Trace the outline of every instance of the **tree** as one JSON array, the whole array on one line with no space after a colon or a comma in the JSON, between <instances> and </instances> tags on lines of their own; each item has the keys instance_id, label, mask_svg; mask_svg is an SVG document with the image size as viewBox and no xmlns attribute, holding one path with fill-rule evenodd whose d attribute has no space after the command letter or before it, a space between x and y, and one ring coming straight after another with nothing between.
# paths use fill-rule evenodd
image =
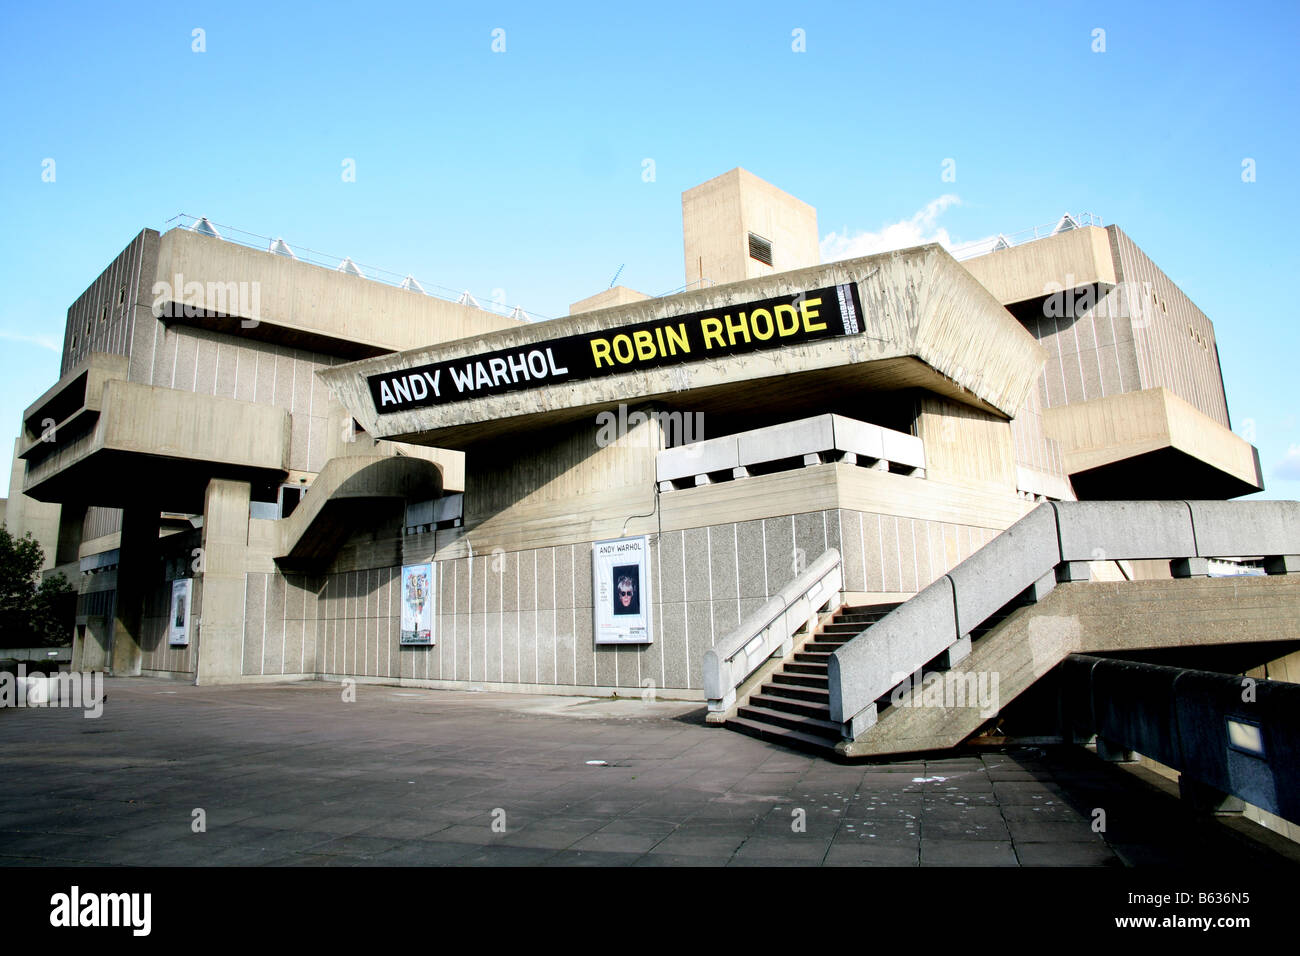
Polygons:
<instances>
[{"instance_id":1,"label":"tree","mask_svg":"<svg viewBox=\"0 0 1300 956\"><path fill-rule=\"evenodd\" d=\"M28 533L17 539L4 527L0 525L0 647L28 647L61 646L70 643L75 604L75 592L61 573L41 578L44 555L39 543Z\"/></svg>"}]
</instances>

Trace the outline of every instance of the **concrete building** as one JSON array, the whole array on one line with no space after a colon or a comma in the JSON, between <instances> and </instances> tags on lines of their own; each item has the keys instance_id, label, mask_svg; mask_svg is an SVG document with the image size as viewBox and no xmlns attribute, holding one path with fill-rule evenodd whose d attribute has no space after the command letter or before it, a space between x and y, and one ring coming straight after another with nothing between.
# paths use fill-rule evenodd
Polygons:
<instances>
[{"instance_id":1,"label":"concrete building","mask_svg":"<svg viewBox=\"0 0 1300 956\"><path fill-rule=\"evenodd\" d=\"M960 261L935 244L821 265L813 208L738 168L682 195L687 292L654 299L620 286L573 304L570 317L532 324L204 234L204 228L141 233L69 309L61 379L24 412L7 519L50 542L54 563L80 582L73 665L208 683L323 678L441 687L708 699L713 720L794 743L870 756L946 747L1011 720L1042 734L1044 681L1074 652L1155 654L1295 681L1300 643L1300 514L1295 503L1226 501L1263 488L1256 450L1232 432L1211 322L1122 230L1065 220L1051 235ZM925 709L896 706L912 674L951 672L965 661L1001 675L1000 706Z\"/></svg>"}]
</instances>

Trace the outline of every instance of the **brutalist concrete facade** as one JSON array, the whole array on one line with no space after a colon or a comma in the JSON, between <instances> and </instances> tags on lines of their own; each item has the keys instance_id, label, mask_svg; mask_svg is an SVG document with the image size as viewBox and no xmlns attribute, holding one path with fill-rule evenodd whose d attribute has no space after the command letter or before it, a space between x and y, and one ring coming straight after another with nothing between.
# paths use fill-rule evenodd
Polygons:
<instances>
[{"instance_id":1,"label":"brutalist concrete facade","mask_svg":"<svg viewBox=\"0 0 1300 956\"><path fill-rule=\"evenodd\" d=\"M1080 498L1070 462L1084 459L1094 488L1126 481L1132 498L1174 494L1139 482L1170 453L1196 462L1181 496L1228 497L1261 487L1253 449L1230 432L1211 325L1120 230L1084 228L961 264L934 245L834 264L755 270L753 277L656 299L616 296L613 306L539 324L521 321L183 229L141 232L69 310L60 379L24 413L8 514L60 509L51 562L79 581L75 665L209 682L327 678L573 693L659 693L700 698L703 655L823 552L842 554L844 593L856 603L902 601L937 580L1043 501ZM634 325L711 311L728 316L752 303L831 287L854 290L865 334L625 371L588 382L520 389L449 405L380 414L367 388L369 376L517 348L543 349L569 335L617 335ZM642 534L649 539L650 641L633 645L597 645L593 633L592 542ZM705 440L737 436L775 456L730 470L663 479L658 467L683 439L664 423L702 415ZM781 428L802 436L831 414L866 424L919 447L919 459L832 445L790 455ZM401 567L429 563L436 569L436 642L430 647L399 643ZM1153 283L1159 319L1100 306L1137 279ZM1091 404L1154 393L1162 402L1135 434L1117 431L1127 412ZM189 644L168 644L173 581L191 580ZM1045 307L1055 287L1081 296L1058 315ZM1080 444L1099 429L1108 457ZM739 237L695 237L702 249Z\"/></svg>"}]
</instances>

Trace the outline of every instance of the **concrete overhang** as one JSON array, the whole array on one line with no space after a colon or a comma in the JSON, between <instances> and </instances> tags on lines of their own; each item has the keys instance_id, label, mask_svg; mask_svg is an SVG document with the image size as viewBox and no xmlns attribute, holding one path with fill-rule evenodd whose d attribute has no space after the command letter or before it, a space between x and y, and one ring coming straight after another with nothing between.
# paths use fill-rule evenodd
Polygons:
<instances>
[{"instance_id":1,"label":"concrete overhang","mask_svg":"<svg viewBox=\"0 0 1300 956\"><path fill-rule=\"evenodd\" d=\"M659 402L692 411L778 413L788 419L824 411L829 395L842 400L877 392L918 387L1011 419L1019 412L1046 359L1046 353L1001 304L940 246L932 244L659 298L339 366L317 372L358 422L373 436L458 449L588 417L624 402ZM379 415L369 391L367 376L513 348L540 346L568 336L612 332L639 323L709 312L846 283L856 284L862 310L863 332L791 346L629 371L573 383L523 389L451 403Z\"/></svg>"},{"instance_id":2,"label":"concrete overhang","mask_svg":"<svg viewBox=\"0 0 1300 956\"><path fill-rule=\"evenodd\" d=\"M360 527L368 526L387 509L402 510L408 500L425 500L438 497L443 491L442 470L435 462L413 457L346 456L330 460L311 485L302 501L290 516L277 522L279 545L274 559L282 569L306 572L322 570L336 554L340 544Z\"/></svg>"},{"instance_id":3,"label":"concrete overhang","mask_svg":"<svg viewBox=\"0 0 1300 956\"><path fill-rule=\"evenodd\" d=\"M19 444L18 457L24 459L37 455L57 437L60 431L71 433L84 429L99 413L104 384L110 380L127 378L127 357L106 353L91 353L83 363L69 372L24 411L23 418L24 432Z\"/></svg>"},{"instance_id":4,"label":"concrete overhang","mask_svg":"<svg viewBox=\"0 0 1300 956\"><path fill-rule=\"evenodd\" d=\"M103 382L94 417L74 412L82 427L57 431L53 441L41 443L28 460L23 493L38 500L118 507L146 499L158 510L202 513L203 491L212 476L264 481L286 475L290 438L290 418L286 409L113 379Z\"/></svg>"},{"instance_id":5,"label":"concrete overhang","mask_svg":"<svg viewBox=\"0 0 1300 956\"><path fill-rule=\"evenodd\" d=\"M1042 298L1058 291L1096 286L1102 296L1118 284L1109 237L1105 228L1086 226L990 253L963 261L962 265L1004 305Z\"/></svg>"},{"instance_id":6,"label":"concrete overhang","mask_svg":"<svg viewBox=\"0 0 1300 956\"><path fill-rule=\"evenodd\" d=\"M361 358L521 325L519 320L305 262L178 228L161 235L152 306L153 315L168 323L182 323L234 335L347 358Z\"/></svg>"},{"instance_id":7,"label":"concrete overhang","mask_svg":"<svg viewBox=\"0 0 1300 956\"><path fill-rule=\"evenodd\" d=\"M1080 498L1231 498L1259 491L1264 487L1256 449L1244 440L1162 386L1043 410L1046 433L1060 443L1066 469Z\"/></svg>"}]
</instances>

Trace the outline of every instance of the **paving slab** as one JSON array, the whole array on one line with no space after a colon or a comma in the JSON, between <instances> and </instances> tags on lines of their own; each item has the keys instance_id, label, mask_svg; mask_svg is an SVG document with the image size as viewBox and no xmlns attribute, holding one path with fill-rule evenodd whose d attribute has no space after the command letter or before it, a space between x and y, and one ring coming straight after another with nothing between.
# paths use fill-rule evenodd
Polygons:
<instances>
[{"instance_id":1,"label":"paving slab","mask_svg":"<svg viewBox=\"0 0 1300 956\"><path fill-rule=\"evenodd\" d=\"M204 687L145 679L112 679L104 716L88 722L76 711L43 708L0 713L0 866L130 866L978 866L1255 865L1280 859L1211 820L1194 821L1177 799L1078 748L1010 748L888 763L838 764L704 724L700 703L419 690L362 685L356 703L343 703L338 684L320 682ZM191 829L196 807L206 814L206 833ZM1105 832L1091 829L1096 808L1105 809Z\"/></svg>"}]
</instances>

